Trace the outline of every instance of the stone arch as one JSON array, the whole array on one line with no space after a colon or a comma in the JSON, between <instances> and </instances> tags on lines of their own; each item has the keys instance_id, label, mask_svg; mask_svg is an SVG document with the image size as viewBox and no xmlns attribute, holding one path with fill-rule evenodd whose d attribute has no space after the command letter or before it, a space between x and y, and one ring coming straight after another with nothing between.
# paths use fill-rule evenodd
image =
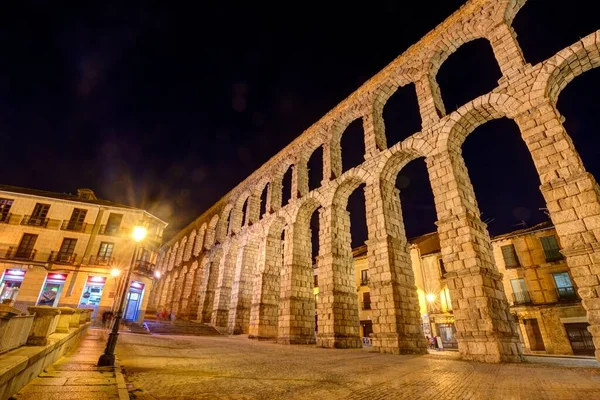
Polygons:
<instances>
[{"instance_id":1,"label":"stone arch","mask_svg":"<svg viewBox=\"0 0 600 400\"><path fill-rule=\"evenodd\" d=\"M195 283L196 275L196 271L198 267L198 261L194 261L191 265L187 273L184 281L183 286L179 308L177 313L180 318L190 319L189 308L191 304L192 291Z\"/></svg>"},{"instance_id":2,"label":"stone arch","mask_svg":"<svg viewBox=\"0 0 600 400\"><path fill-rule=\"evenodd\" d=\"M338 181L332 199L332 203L345 208L348 198L352 193L357 188L362 184L365 184L372 178L369 172L362 168L355 168L342 176Z\"/></svg>"},{"instance_id":3,"label":"stone arch","mask_svg":"<svg viewBox=\"0 0 600 400\"><path fill-rule=\"evenodd\" d=\"M269 184L269 191L268 195L269 203L269 208L266 212L270 213L276 212L283 207L283 196L284 184L283 180L289 169L293 168L295 160L291 157L286 157L277 165L273 169L271 174L272 178ZM289 188L290 192L290 200L292 199L291 192L291 184Z\"/></svg>"},{"instance_id":4,"label":"stone arch","mask_svg":"<svg viewBox=\"0 0 600 400\"><path fill-rule=\"evenodd\" d=\"M190 233L188 237L183 256L183 261L189 261L192 256L193 249L195 245L195 241L197 234L197 233L196 229L193 229Z\"/></svg>"},{"instance_id":5,"label":"stone arch","mask_svg":"<svg viewBox=\"0 0 600 400\"><path fill-rule=\"evenodd\" d=\"M450 148L455 150L459 150L469 134L479 126L490 120L501 118L505 116L512 119L519 111L519 109L522 105L520 101L506 94L486 94L475 99L459 108L459 109L449 115L439 134L436 146L437 151L443 151Z\"/></svg>"},{"instance_id":6,"label":"stone arch","mask_svg":"<svg viewBox=\"0 0 600 400\"><path fill-rule=\"evenodd\" d=\"M326 144L321 140L314 140L308 142L299 153L298 160L296 167L296 190L298 198L305 196L308 192L320 188L322 181L326 179L325 172L325 148ZM319 155L320 152L321 158L320 163L316 163L320 165L321 175L321 179L315 187L312 187L310 183L310 165L313 160L318 160L312 158ZM318 153L317 149L322 149Z\"/></svg>"},{"instance_id":7,"label":"stone arch","mask_svg":"<svg viewBox=\"0 0 600 400\"><path fill-rule=\"evenodd\" d=\"M213 245L215 244L215 239L216 229L219 219L219 217L216 213L210 220L209 224L208 225L205 237L204 246L205 250L210 250Z\"/></svg>"},{"instance_id":8,"label":"stone arch","mask_svg":"<svg viewBox=\"0 0 600 400\"><path fill-rule=\"evenodd\" d=\"M193 250L193 254L196 258L202 251L203 247L205 238L205 234L207 230L207 224L203 223L199 229L198 234L195 241Z\"/></svg>"},{"instance_id":9,"label":"stone arch","mask_svg":"<svg viewBox=\"0 0 600 400\"><path fill-rule=\"evenodd\" d=\"M504 17L505 22L509 25L511 25L513 21L517 14L524 5L527 0L501 0L506 4L505 8Z\"/></svg>"},{"instance_id":10,"label":"stone arch","mask_svg":"<svg viewBox=\"0 0 600 400\"><path fill-rule=\"evenodd\" d=\"M535 81L531 95L532 100L542 96L550 100L555 105L561 91L576 77L589 70L600 66L600 59L597 54L600 50L600 30L590 34L568 47L562 50L553 57L543 63L543 66Z\"/></svg>"},{"instance_id":11,"label":"stone arch","mask_svg":"<svg viewBox=\"0 0 600 400\"><path fill-rule=\"evenodd\" d=\"M248 202L252 194L250 190L244 190L235 200L231 216L231 232L234 234L238 234L243 226L247 224L248 220L248 216L249 206Z\"/></svg>"},{"instance_id":12,"label":"stone arch","mask_svg":"<svg viewBox=\"0 0 600 400\"><path fill-rule=\"evenodd\" d=\"M254 194L259 200L259 208L258 219L260 220L264 218L265 216L269 214L269 190L270 182L268 177L263 177L257 184L255 189Z\"/></svg>"},{"instance_id":13,"label":"stone arch","mask_svg":"<svg viewBox=\"0 0 600 400\"><path fill-rule=\"evenodd\" d=\"M366 136L364 130L364 112L358 107L350 108L340 120L335 120L330 126L330 137L328 142L329 154L328 158L330 169L330 179L335 179L339 177L345 172L344 163L344 152L342 148L342 139L347 134L349 128L359 119L363 122L360 126L362 131L363 157L367 154Z\"/></svg>"}]
</instances>

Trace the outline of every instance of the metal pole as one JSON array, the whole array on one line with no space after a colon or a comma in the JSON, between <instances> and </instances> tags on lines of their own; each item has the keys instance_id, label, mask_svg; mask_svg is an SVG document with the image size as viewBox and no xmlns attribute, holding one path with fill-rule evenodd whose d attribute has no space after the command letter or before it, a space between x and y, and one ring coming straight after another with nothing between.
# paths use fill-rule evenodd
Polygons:
<instances>
[{"instance_id":1,"label":"metal pole","mask_svg":"<svg viewBox=\"0 0 600 400\"><path fill-rule=\"evenodd\" d=\"M137 249L137 242L135 245L130 264L124 283L122 290L121 297L119 300L119 308L116 314L111 332L109 335L106 347L103 354L99 358L97 366L101 367L104 366L109 366L114 367L115 359L115 353L114 355L118 337L118 332L124 307L125 299L127 295L127 291L129 287L128 283L133 270Z\"/></svg>"}]
</instances>

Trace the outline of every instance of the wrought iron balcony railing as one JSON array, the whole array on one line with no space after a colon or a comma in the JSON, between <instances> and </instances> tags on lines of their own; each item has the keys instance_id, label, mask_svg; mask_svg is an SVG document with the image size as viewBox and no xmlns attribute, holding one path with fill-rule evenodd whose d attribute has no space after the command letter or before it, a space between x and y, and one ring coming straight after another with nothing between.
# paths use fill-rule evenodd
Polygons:
<instances>
[{"instance_id":1,"label":"wrought iron balcony railing","mask_svg":"<svg viewBox=\"0 0 600 400\"><path fill-rule=\"evenodd\" d=\"M38 216L25 215L21 221L21 225L37 226L47 228L48 222L49 222L49 218L38 217Z\"/></svg>"},{"instance_id":2,"label":"wrought iron balcony railing","mask_svg":"<svg viewBox=\"0 0 600 400\"><path fill-rule=\"evenodd\" d=\"M134 265L134 271L142 273L149 275L153 275L155 268L155 264L152 263L148 261L141 260L137 260Z\"/></svg>"},{"instance_id":3,"label":"wrought iron balcony railing","mask_svg":"<svg viewBox=\"0 0 600 400\"><path fill-rule=\"evenodd\" d=\"M362 302L361 305L361 309L364 310L370 310L371 308L371 302Z\"/></svg>"},{"instance_id":4,"label":"wrought iron balcony railing","mask_svg":"<svg viewBox=\"0 0 600 400\"><path fill-rule=\"evenodd\" d=\"M92 265L105 266L112 265L113 259L112 257L108 256L90 256L89 260L89 264Z\"/></svg>"},{"instance_id":5,"label":"wrought iron balcony railing","mask_svg":"<svg viewBox=\"0 0 600 400\"><path fill-rule=\"evenodd\" d=\"M63 220L61 227L61 230L65 230L77 232L85 232L87 227L87 223L82 223L69 220Z\"/></svg>"},{"instance_id":6,"label":"wrought iron balcony railing","mask_svg":"<svg viewBox=\"0 0 600 400\"><path fill-rule=\"evenodd\" d=\"M119 226L101 225L100 227L99 234L103 235L112 236L123 236L124 232L123 228Z\"/></svg>"},{"instance_id":7,"label":"wrought iron balcony railing","mask_svg":"<svg viewBox=\"0 0 600 400\"><path fill-rule=\"evenodd\" d=\"M528 291L524 291L520 292L514 292L513 295L513 300L514 304L527 304L532 302Z\"/></svg>"},{"instance_id":8,"label":"wrought iron balcony railing","mask_svg":"<svg viewBox=\"0 0 600 400\"><path fill-rule=\"evenodd\" d=\"M559 301L572 301L579 300L577 293L574 287L572 286L568 286L570 287L560 287L556 288L558 296Z\"/></svg>"},{"instance_id":9,"label":"wrought iron balcony railing","mask_svg":"<svg viewBox=\"0 0 600 400\"><path fill-rule=\"evenodd\" d=\"M58 252L51 251L51 252L48 258L48 262L64 264L74 264L77 258L77 254L73 254Z\"/></svg>"},{"instance_id":10,"label":"wrought iron balcony railing","mask_svg":"<svg viewBox=\"0 0 600 400\"><path fill-rule=\"evenodd\" d=\"M0 214L0 223L10 223L11 217L12 217L12 213L7 213L5 214Z\"/></svg>"},{"instance_id":11,"label":"wrought iron balcony railing","mask_svg":"<svg viewBox=\"0 0 600 400\"><path fill-rule=\"evenodd\" d=\"M5 257L8 259L23 260L34 260L37 250L35 249L23 249L19 248L9 247Z\"/></svg>"}]
</instances>

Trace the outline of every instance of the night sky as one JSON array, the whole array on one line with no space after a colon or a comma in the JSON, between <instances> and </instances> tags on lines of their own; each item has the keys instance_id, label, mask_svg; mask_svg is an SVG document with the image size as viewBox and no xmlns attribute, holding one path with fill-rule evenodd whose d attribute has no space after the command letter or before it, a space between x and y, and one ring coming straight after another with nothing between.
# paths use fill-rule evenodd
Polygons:
<instances>
[{"instance_id":1,"label":"night sky","mask_svg":"<svg viewBox=\"0 0 600 400\"><path fill-rule=\"evenodd\" d=\"M3 168L1 183L74 194L79 187L91 187L100 197L141 207L170 222L167 238L185 226L406 49L462 5L462 0L438 1L374 1L361 3L335 2L268 3L219 1L190 8L189 2L83 2L37 1L4 2L0 15L0 41L2 52L0 67L0 133ZM537 175L515 123L505 118L479 127L464 144L463 151L484 219L493 235L546 220ZM527 61L535 64L600 27L590 1L529 0L513 22ZM500 73L488 43L478 40L463 46L442 66L438 78L447 112L496 87ZM557 106L566 119L565 125L590 172L600 178L597 116L600 112L600 69L582 75L563 90ZM408 237L436 230L433 200L423 160L415 160L398 177ZM400 89L384 109L389 145L421 129L413 86ZM363 191L356 191L349 203L353 227L353 246L366 240ZM351 125L342 140L345 163L361 159L364 148L360 123ZM312 180L321 170L311 169Z\"/></svg>"}]
</instances>

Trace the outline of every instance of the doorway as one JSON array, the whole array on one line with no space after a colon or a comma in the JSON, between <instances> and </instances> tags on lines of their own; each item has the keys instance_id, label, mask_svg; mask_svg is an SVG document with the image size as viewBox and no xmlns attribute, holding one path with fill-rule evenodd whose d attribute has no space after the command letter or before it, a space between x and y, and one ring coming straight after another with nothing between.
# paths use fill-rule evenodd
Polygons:
<instances>
[{"instance_id":1,"label":"doorway","mask_svg":"<svg viewBox=\"0 0 600 400\"><path fill-rule=\"evenodd\" d=\"M123 319L129 321L134 321L138 319L140 308L141 307L144 288L145 285L141 282L133 281L131 285L127 294L124 316Z\"/></svg>"},{"instance_id":2,"label":"doorway","mask_svg":"<svg viewBox=\"0 0 600 400\"><path fill-rule=\"evenodd\" d=\"M523 321L525 328L526 333L529 340L530 348L531 351L545 351L545 347L539 326L537 319L524 319Z\"/></svg>"}]
</instances>

